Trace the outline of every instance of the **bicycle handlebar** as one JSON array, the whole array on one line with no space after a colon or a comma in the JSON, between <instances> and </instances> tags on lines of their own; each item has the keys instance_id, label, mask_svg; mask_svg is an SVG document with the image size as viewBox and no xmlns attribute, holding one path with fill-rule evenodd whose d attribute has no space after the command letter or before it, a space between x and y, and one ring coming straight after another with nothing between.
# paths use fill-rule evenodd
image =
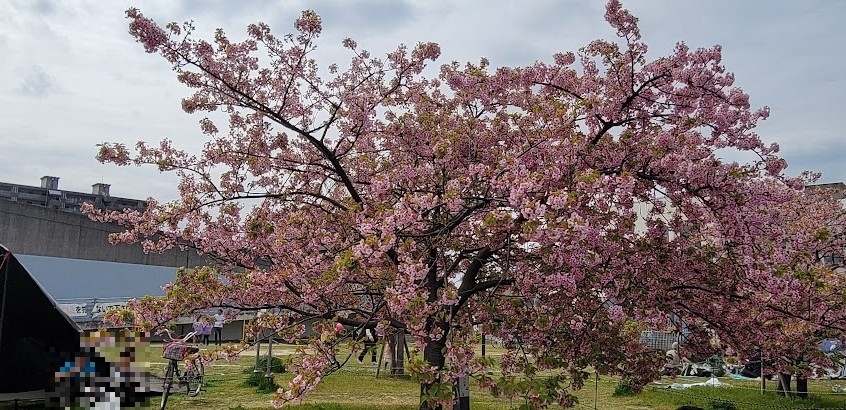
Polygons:
<instances>
[{"instance_id":1,"label":"bicycle handlebar","mask_svg":"<svg viewBox=\"0 0 846 410\"><path fill-rule=\"evenodd\" d=\"M170 341L175 341L186 342L190 340L196 335L196 331L192 331L180 338L176 337L176 339L173 335L173 332L166 328L165 327L164 331L168 336L170 339Z\"/></svg>"}]
</instances>

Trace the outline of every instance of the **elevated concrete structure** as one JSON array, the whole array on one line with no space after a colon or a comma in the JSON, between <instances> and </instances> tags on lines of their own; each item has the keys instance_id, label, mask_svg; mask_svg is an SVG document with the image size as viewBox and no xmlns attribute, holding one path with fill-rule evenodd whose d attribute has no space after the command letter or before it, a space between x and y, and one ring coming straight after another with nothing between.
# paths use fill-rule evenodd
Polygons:
<instances>
[{"instance_id":1,"label":"elevated concrete structure","mask_svg":"<svg viewBox=\"0 0 846 410\"><path fill-rule=\"evenodd\" d=\"M119 226L112 224L105 224L93 221L84 215L11 201L0 200L0 241L16 254L78 259L174 267L190 267L207 265L207 259L192 251L171 250L161 254L145 254L140 244L127 244L111 245L108 241L108 234L123 230Z\"/></svg>"},{"instance_id":2,"label":"elevated concrete structure","mask_svg":"<svg viewBox=\"0 0 846 410\"><path fill-rule=\"evenodd\" d=\"M33 205L62 210L68 212L81 213L81 205L88 202L97 208L115 210L132 209L142 211L147 208L146 201L110 196L110 184L99 183L93 184L91 193L86 193L59 189L59 177L43 176L40 186L32 186L0 182L0 200L6 200Z\"/></svg>"}]
</instances>

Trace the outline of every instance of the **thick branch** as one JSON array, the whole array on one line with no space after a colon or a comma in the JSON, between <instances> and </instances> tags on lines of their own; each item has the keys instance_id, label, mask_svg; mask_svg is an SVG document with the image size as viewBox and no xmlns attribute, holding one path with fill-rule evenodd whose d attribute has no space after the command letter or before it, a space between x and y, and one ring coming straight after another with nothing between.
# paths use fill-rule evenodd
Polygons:
<instances>
[{"instance_id":1,"label":"thick branch","mask_svg":"<svg viewBox=\"0 0 846 410\"><path fill-rule=\"evenodd\" d=\"M196 67L225 86L227 89L241 97L248 105L248 107L264 113L286 128L297 133L304 138L321 153L324 158L329 162L354 201L360 204L363 202L349 177L337 158L328 147L319 140L302 129L293 124L276 111L247 94L197 62L190 59L176 49L170 48L171 51L178 54L187 63Z\"/></svg>"}]
</instances>

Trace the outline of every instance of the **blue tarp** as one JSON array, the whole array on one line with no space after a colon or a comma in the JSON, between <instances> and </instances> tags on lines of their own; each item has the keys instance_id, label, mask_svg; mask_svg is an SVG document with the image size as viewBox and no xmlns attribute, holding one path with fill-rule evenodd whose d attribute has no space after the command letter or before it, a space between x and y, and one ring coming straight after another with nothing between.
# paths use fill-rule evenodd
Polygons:
<instances>
[{"instance_id":1,"label":"blue tarp","mask_svg":"<svg viewBox=\"0 0 846 410\"><path fill-rule=\"evenodd\" d=\"M846 350L846 345L845 347L843 341L835 339L828 339L820 344L820 349L824 352L829 354Z\"/></svg>"}]
</instances>

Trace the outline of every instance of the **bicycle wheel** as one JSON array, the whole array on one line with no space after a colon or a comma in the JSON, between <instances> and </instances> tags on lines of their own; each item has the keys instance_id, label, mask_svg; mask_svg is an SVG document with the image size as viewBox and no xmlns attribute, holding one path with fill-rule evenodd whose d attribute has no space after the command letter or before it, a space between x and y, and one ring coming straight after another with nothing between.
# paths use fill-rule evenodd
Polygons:
<instances>
[{"instance_id":1,"label":"bicycle wheel","mask_svg":"<svg viewBox=\"0 0 846 410\"><path fill-rule=\"evenodd\" d=\"M170 360L167 368L165 374L163 381L163 392L161 402L160 410L165 410L169 394L173 383L175 370L175 361Z\"/></svg>"},{"instance_id":2,"label":"bicycle wheel","mask_svg":"<svg viewBox=\"0 0 846 410\"><path fill-rule=\"evenodd\" d=\"M194 397L199 394L204 383L204 368L202 362L196 359L191 361L191 368L185 370L184 377L188 396Z\"/></svg>"}]
</instances>

